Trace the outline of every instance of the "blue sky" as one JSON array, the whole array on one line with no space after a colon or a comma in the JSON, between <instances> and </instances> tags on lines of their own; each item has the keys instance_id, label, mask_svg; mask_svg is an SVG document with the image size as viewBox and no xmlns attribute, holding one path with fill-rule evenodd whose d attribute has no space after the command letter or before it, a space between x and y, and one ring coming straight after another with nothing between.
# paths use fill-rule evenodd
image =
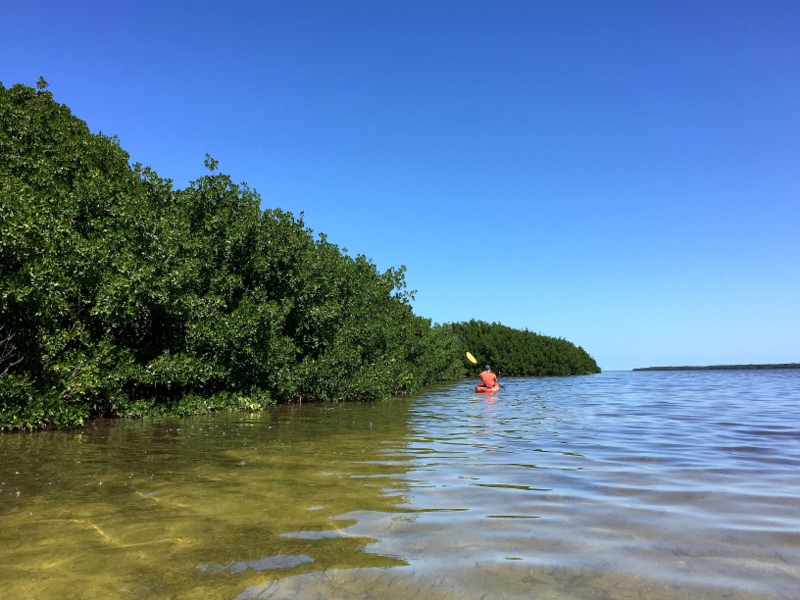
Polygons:
<instances>
[{"instance_id":1,"label":"blue sky","mask_svg":"<svg viewBox=\"0 0 800 600\"><path fill-rule=\"evenodd\" d=\"M55 98L96 131L117 136L133 161L149 165L180 188L203 173L205 152L219 161L220 170L258 190L266 207L304 213L307 226L350 252L369 256L381 269L405 264L416 313L441 323L475 318L567 339L585 348L605 371L655 365L800 362L800 4L796 0L726 1L320 1L138 2L13 0L4 4L0 26L0 81L33 85L42 74Z\"/></svg>"}]
</instances>

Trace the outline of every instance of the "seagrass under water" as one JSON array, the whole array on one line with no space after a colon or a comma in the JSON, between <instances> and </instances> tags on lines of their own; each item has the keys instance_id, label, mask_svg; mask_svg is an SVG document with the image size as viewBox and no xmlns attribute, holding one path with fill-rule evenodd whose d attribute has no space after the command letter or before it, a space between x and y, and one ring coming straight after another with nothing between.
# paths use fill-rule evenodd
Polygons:
<instances>
[{"instance_id":1,"label":"seagrass under water","mask_svg":"<svg viewBox=\"0 0 800 600\"><path fill-rule=\"evenodd\" d=\"M469 382L443 386L416 397L375 404L286 406L257 414L224 414L180 420L96 422L82 431L0 435L0 585L3 598L384 598L457 599L492 598L591 599L796 598L800 587L800 371L727 371L723 372L630 372L571 378L505 380L506 388L493 397L475 394Z\"/></svg>"}]
</instances>

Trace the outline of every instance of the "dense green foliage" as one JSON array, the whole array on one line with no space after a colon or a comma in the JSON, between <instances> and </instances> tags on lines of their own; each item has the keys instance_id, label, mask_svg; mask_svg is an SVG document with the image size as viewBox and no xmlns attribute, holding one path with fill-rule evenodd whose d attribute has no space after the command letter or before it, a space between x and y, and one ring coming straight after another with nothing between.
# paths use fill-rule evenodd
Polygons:
<instances>
[{"instance_id":1,"label":"dense green foliage","mask_svg":"<svg viewBox=\"0 0 800 600\"><path fill-rule=\"evenodd\" d=\"M550 337L524 330L515 329L499 324L472 320L468 322L453 324L452 329L462 347L462 356L468 351L472 353L478 361L481 368L486 363L490 364L494 372L508 376L557 376L590 374L599 373L600 369L593 358L582 348L564 339ZM464 358L464 366L474 372L475 368Z\"/></svg>"},{"instance_id":2,"label":"dense green foliage","mask_svg":"<svg viewBox=\"0 0 800 600\"><path fill-rule=\"evenodd\" d=\"M0 428L77 424L92 415L182 414L226 408L255 408L281 400L375 399L410 392L436 380L463 376L459 348L449 326L436 326L413 314L402 268L380 272L365 256L350 257L322 236L316 237L294 215L278 210L261 211L259 194L216 171L216 162L207 157L209 172L181 191L140 164L132 166L115 138L91 134L86 124L55 102L41 79L37 90L21 85L0 89Z\"/></svg>"},{"instance_id":3,"label":"dense green foliage","mask_svg":"<svg viewBox=\"0 0 800 600\"><path fill-rule=\"evenodd\" d=\"M413 313L402 267L381 272L365 256L352 257L305 227L302 219L280 210L262 210L258 193L218 172L216 161L206 156L208 173L180 190L145 166L132 165L116 139L93 133L65 107L55 102L42 78L35 89L20 85L0 89L0 429L81 424L88 416L178 415L225 409L254 409L281 401L375 399L412 392L434 381L458 378L473 370L463 357L469 351L504 375L562 375L600 372L593 358L567 341L482 322L436 325Z\"/></svg>"}]
</instances>

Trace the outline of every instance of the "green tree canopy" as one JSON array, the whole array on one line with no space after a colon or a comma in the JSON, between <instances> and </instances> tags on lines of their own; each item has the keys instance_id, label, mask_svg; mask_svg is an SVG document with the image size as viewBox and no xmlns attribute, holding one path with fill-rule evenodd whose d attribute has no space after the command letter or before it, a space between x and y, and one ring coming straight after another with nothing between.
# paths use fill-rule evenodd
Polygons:
<instances>
[{"instance_id":1,"label":"green tree canopy","mask_svg":"<svg viewBox=\"0 0 800 600\"><path fill-rule=\"evenodd\" d=\"M55 102L41 79L37 90L21 85L0 89L0 362L0 428L75 424L92 415L182 414L223 408L256 407L281 400L304 399L324 400L371 399L411 392L438 379L458 377L462 371L456 342L449 329L413 314L402 268L381 272L364 256L351 257L305 227L302 220L278 209L262 211L259 194L216 171L217 162L206 156L209 172L179 191L149 168L131 164L115 138L93 133L65 107Z\"/></svg>"},{"instance_id":2,"label":"green tree canopy","mask_svg":"<svg viewBox=\"0 0 800 600\"><path fill-rule=\"evenodd\" d=\"M114 137L91 133L87 125L54 99L42 77L35 87L0 85L0 429L78 424L90 416L182 414L223 409L254 409L283 400L368 400L409 393L438 380L459 378L469 371L463 355L468 350L506 375L562 375L600 372L594 360L582 349L564 340L477 321L439 326L413 313L402 267L381 272L363 255L352 257L304 226L303 220L278 209L262 210L259 194L218 171L218 162L206 154L207 172L183 190L131 160Z\"/></svg>"},{"instance_id":3,"label":"green tree canopy","mask_svg":"<svg viewBox=\"0 0 800 600\"><path fill-rule=\"evenodd\" d=\"M592 357L582 348L566 340L542 335L525 330L514 329L498 323L470 320L472 321L453 324L452 329L462 348L462 357L468 351L474 355L481 366L486 363L490 364L495 372L508 376L553 376L578 375L599 373L600 369ZM467 368L473 367L464 358L463 365Z\"/></svg>"}]
</instances>

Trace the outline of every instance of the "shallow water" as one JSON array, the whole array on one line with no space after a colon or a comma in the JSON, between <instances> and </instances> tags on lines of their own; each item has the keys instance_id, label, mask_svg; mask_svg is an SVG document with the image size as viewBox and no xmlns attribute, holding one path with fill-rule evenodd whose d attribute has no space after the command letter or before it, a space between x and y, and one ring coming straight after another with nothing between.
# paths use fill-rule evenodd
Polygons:
<instances>
[{"instance_id":1,"label":"shallow water","mask_svg":"<svg viewBox=\"0 0 800 600\"><path fill-rule=\"evenodd\" d=\"M0 595L4 598L293 598L471 599L476 598L595 599L798 598L800 587L800 371L617 372L585 377L505 380L506 388L492 397L475 394L469 382L438 387L416 397L375 404L284 406L257 414L222 414L180 420L95 422L83 431L0 435Z\"/></svg>"}]
</instances>

